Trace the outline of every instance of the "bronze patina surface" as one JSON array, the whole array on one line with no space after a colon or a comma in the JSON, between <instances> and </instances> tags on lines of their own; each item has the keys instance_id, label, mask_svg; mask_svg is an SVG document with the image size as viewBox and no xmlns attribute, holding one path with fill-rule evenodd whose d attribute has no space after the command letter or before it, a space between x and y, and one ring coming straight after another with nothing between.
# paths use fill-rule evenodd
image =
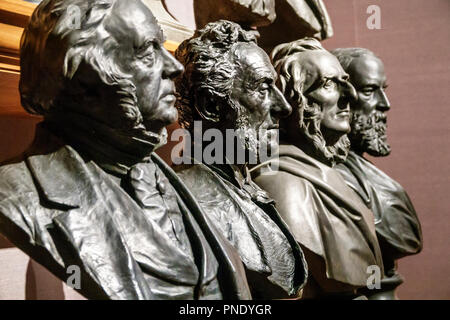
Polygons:
<instances>
[{"instance_id":1,"label":"bronze patina surface","mask_svg":"<svg viewBox=\"0 0 450 320\"><path fill-rule=\"evenodd\" d=\"M192 133L195 128L195 120L202 124L202 134L208 130L215 130L226 138L226 131L230 130L242 133L246 155L257 154L264 142L270 145L268 135L278 128L278 120L291 112L291 108L275 84L276 73L266 53L257 46L254 33L245 31L238 24L225 20L209 24L192 38L182 43L176 52L176 56L185 66L186 72L176 82L180 97L178 106L180 113L180 123ZM247 269L249 282L254 297L267 299L278 298L297 297L306 279L306 266L301 249L274 207L273 202L261 188L254 184L248 172L248 158L241 161L236 157L228 157L227 141L220 146L220 150L215 150L222 156L212 162L194 159L201 163L180 167L177 171L199 201L201 206L216 226L237 250ZM261 129L267 130L265 134L258 134Z\"/></svg>"},{"instance_id":2,"label":"bronze patina surface","mask_svg":"<svg viewBox=\"0 0 450 320\"><path fill-rule=\"evenodd\" d=\"M351 144L351 150L345 162L339 164L335 167L342 175L348 184L361 198L374 214L377 234L382 252L385 269L385 278L381 283L381 290L366 290L366 295L371 299L396 299L395 289L404 281L397 270L396 261L403 257L419 253L422 248L422 235L420 223L412 203L408 195L401 185L374 165L364 157L365 153L377 157L384 157L390 154L391 148L387 140L387 113L391 106L385 91L387 87L387 81L383 63L374 53L367 49L361 48L341 48L332 52L339 60L346 72L350 75L350 80L357 91L357 99L351 103L352 118L350 138Z\"/></svg>"},{"instance_id":3,"label":"bronze patina surface","mask_svg":"<svg viewBox=\"0 0 450 320\"><path fill-rule=\"evenodd\" d=\"M293 108L293 114L280 122L281 142L279 152L273 159L255 167L252 171L255 181L275 199L278 210L292 231L304 250L310 273L304 292L305 298L359 298L357 290L367 285L367 270L369 266L378 266L382 270L383 266L372 214L365 206L361 199L348 187L339 173L332 168L337 163L346 159L349 143L346 133L350 130L350 116L349 101L355 98L355 91L346 74L335 57L323 48L316 39L307 38L278 46L272 54L275 67L279 75L279 86ZM271 172L269 165L276 163L279 171Z\"/></svg>"}]
</instances>

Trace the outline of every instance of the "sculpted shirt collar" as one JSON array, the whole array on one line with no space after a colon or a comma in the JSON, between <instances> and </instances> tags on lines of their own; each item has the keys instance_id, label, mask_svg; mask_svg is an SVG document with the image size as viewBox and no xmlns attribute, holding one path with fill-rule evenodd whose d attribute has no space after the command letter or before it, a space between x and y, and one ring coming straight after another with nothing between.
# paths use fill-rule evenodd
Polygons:
<instances>
[{"instance_id":1,"label":"sculpted shirt collar","mask_svg":"<svg viewBox=\"0 0 450 320\"><path fill-rule=\"evenodd\" d=\"M141 129L128 129L114 128L91 117L71 112L64 112L64 114L56 114L46 117L47 126L55 134L62 137L82 155L93 160L103 169L107 172L119 177L125 176L131 167L137 163L150 161L150 156L153 151L166 143L167 132L165 127L160 134L155 133Z\"/></svg>"},{"instance_id":2,"label":"sculpted shirt collar","mask_svg":"<svg viewBox=\"0 0 450 320\"><path fill-rule=\"evenodd\" d=\"M242 260L248 269L269 278L270 282L281 288L291 296L297 295L307 279L307 268L302 251L292 235L274 207L274 201L258 186L252 180L246 167L242 172L238 166L230 164L208 164L195 161L193 166L179 166L178 173L198 200L207 214L239 252ZM271 290L255 293L256 295L261 294L263 298L273 297Z\"/></svg>"},{"instance_id":3,"label":"sculpted shirt collar","mask_svg":"<svg viewBox=\"0 0 450 320\"><path fill-rule=\"evenodd\" d=\"M209 164L211 165L204 164L209 167L219 175L226 180L232 183L237 187L242 190L244 190L251 196L252 200L260 202L266 204L274 204L274 200L269 197L267 193L254 183L248 168L245 164L243 172L237 165L229 164Z\"/></svg>"}]
</instances>

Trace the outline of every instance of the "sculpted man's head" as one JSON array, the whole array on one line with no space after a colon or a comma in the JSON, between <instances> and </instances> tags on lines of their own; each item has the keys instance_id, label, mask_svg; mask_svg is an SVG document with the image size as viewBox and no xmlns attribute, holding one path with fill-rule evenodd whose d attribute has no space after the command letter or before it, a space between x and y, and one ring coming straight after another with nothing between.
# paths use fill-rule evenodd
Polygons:
<instances>
[{"instance_id":1,"label":"sculpted man's head","mask_svg":"<svg viewBox=\"0 0 450 320\"><path fill-rule=\"evenodd\" d=\"M276 18L275 0L202 0L194 0L194 7L197 29L203 28L208 22L218 21L222 19L226 20L230 20L237 23L246 28L265 26L273 23Z\"/></svg>"},{"instance_id":2,"label":"sculpted man's head","mask_svg":"<svg viewBox=\"0 0 450 320\"><path fill-rule=\"evenodd\" d=\"M22 104L28 112L42 115L46 118L62 117L67 111L85 115L111 127L115 130L126 132L139 132L145 136L145 132L159 133L164 127L177 119L173 78L182 72L183 68L163 46L164 38L155 18L147 7L139 0L98 0L94 1L76 0L44 0L33 13L31 20L22 37L21 54L21 71L20 88Z\"/></svg>"},{"instance_id":3,"label":"sculpted man's head","mask_svg":"<svg viewBox=\"0 0 450 320\"><path fill-rule=\"evenodd\" d=\"M372 52L363 48L340 48L332 52L338 59L346 72L350 75L350 80L356 89L358 99L351 104L352 114L351 132L349 135L352 150L360 154L366 152L373 156L385 156L389 155L391 148L387 141L386 128L387 130L386 117L386 113L390 108L390 104L384 90L386 89L386 77L382 61Z\"/></svg>"},{"instance_id":4,"label":"sculpted man's head","mask_svg":"<svg viewBox=\"0 0 450 320\"><path fill-rule=\"evenodd\" d=\"M322 47L318 40L311 38L306 38L277 46L272 53L273 62L279 76L279 86L286 97L293 107L293 113L281 122L282 132L282 138L291 143L298 146L307 153L330 166L345 160L349 149L349 141L346 134L350 131L350 114L349 101L355 98L355 91L353 87L348 81L349 76L344 71L336 58Z\"/></svg>"},{"instance_id":5,"label":"sculpted man's head","mask_svg":"<svg viewBox=\"0 0 450 320\"><path fill-rule=\"evenodd\" d=\"M208 24L205 28L197 32L193 38L182 43L175 54L185 67L186 71L176 83L180 98L177 104L179 110L180 122L184 128L192 130L194 121L202 120L204 129L217 128L223 132L227 129L241 130L245 135L247 147L251 150L256 150L262 139L267 139L267 135L258 138L257 133L262 129L269 131L278 128L278 119L291 113L291 108L275 84L277 76L268 56L262 49L257 46L254 33L245 31L238 25L232 22L222 20L218 22Z\"/></svg>"}]
</instances>

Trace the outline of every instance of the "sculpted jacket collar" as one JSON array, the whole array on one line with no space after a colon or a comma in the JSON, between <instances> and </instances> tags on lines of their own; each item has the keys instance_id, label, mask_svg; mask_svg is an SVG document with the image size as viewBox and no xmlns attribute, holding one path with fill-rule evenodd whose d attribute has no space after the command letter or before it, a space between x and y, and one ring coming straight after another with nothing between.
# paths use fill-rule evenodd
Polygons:
<instances>
[{"instance_id":1,"label":"sculpted jacket collar","mask_svg":"<svg viewBox=\"0 0 450 320\"><path fill-rule=\"evenodd\" d=\"M278 292L276 297L267 292L259 292L259 298L280 298L288 295L295 296L304 285L307 278L307 265L300 247L275 208L274 203L263 190L252 181L250 175L244 176L236 166L227 164L209 165L199 163L194 165L176 167L176 171L195 195L205 212L223 234L233 245L239 253L247 269L269 278L278 288L274 291L285 290L283 294ZM258 290L262 283L258 283L252 289Z\"/></svg>"},{"instance_id":2,"label":"sculpted jacket collar","mask_svg":"<svg viewBox=\"0 0 450 320\"><path fill-rule=\"evenodd\" d=\"M250 296L241 264L229 249L231 245L223 242L220 236L215 238L217 232L204 222L193 198L179 183L175 174L155 155L151 157L169 178L177 190L182 189L178 199L186 220L196 235L191 241L199 246L201 263L198 270L193 258L175 246L159 227L141 214L141 209L128 195L125 191L92 161L87 162L68 145L64 144L43 128L43 123L37 131L34 147L27 153L26 164L42 197L41 201L51 208L52 235L47 230L36 236L41 237L42 243L61 267L65 267L66 258L60 256L53 235L59 233L77 254L83 270L104 290L106 296L113 299L157 299L152 290L161 286L158 281L148 281L148 275L181 288L181 292L174 293L178 298L183 297L188 298L194 287L199 286L200 290L216 276L215 270L210 268L208 260L214 259L206 249L210 243L227 273L229 289L225 297L232 298L248 299ZM38 224L41 217L32 216L34 224ZM204 230L208 241L204 237L200 228ZM31 238L35 239L36 235L31 234Z\"/></svg>"},{"instance_id":3,"label":"sculpted jacket collar","mask_svg":"<svg viewBox=\"0 0 450 320\"><path fill-rule=\"evenodd\" d=\"M394 260L409 255L418 253L422 248L422 235L420 223L414 208L408 195L401 185L395 181L367 160L353 152L350 152L347 159L344 163L337 165L336 169L341 173L349 187L355 191L372 211L375 217L375 225L382 249L384 259Z\"/></svg>"},{"instance_id":4,"label":"sculpted jacket collar","mask_svg":"<svg viewBox=\"0 0 450 320\"><path fill-rule=\"evenodd\" d=\"M274 205L274 200L269 197L267 193L254 183L252 179L249 171L246 165L244 169L245 175L243 175L241 171L238 167L234 165L224 164L219 165L215 164L206 165L225 180L233 183L236 187L246 191L249 194L253 201L258 202L264 204L270 204Z\"/></svg>"},{"instance_id":5,"label":"sculpted jacket collar","mask_svg":"<svg viewBox=\"0 0 450 320\"><path fill-rule=\"evenodd\" d=\"M379 245L376 237L373 216L353 191L349 189L338 172L307 155L301 150L295 146L282 144L277 155L270 161L257 166L251 171L256 183L266 189L276 202L278 210L289 226L295 237L301 244L325 260L327 277L357 286L365 286L367 279L367 267L371 265L378 265L382 270L383 266ZM270 162L276 162L280 171L267 175L263 174Z\"/></svg>"},{"instance_id":6,"label":"sculpted jacket collar","mask_svg":"<svg viewBox=\"0 0 450 320\"><path fill-rule=\"evenodd\" d=\"M143 125L137 128L114 128L105 123L98 121L91 117L71 111L66 111L63 113L53 113L46 118L48 127L54 132L61 137L85 156L89 157L104 170L117 176L122 176L126 175L131 166L137 163L150 160L150 154L160 146L166 143L167 133L165 127L159 134L144 129Z\"/></svg>"}]
</instances>

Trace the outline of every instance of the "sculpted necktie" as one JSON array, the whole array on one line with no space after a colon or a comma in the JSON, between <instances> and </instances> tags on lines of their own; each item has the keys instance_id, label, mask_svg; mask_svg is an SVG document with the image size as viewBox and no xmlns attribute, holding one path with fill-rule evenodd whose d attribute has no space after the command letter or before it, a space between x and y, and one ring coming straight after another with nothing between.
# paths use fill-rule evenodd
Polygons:
<instances>
[{"instance_id":1,"label":"sculpted necktie","mask_svg":"<svg viewBox=\"0 0 450 320\"><path fill-rule=\"evenodd\" d=\"M183 218L178 205L175 191L166 177L153 162L137 163L129 170L128 175L132 195L135 200L144 210L146 217L156 222L165 233L175 242L185 250L191 250L183 222Z\"/></svg>"}]
</instances>

